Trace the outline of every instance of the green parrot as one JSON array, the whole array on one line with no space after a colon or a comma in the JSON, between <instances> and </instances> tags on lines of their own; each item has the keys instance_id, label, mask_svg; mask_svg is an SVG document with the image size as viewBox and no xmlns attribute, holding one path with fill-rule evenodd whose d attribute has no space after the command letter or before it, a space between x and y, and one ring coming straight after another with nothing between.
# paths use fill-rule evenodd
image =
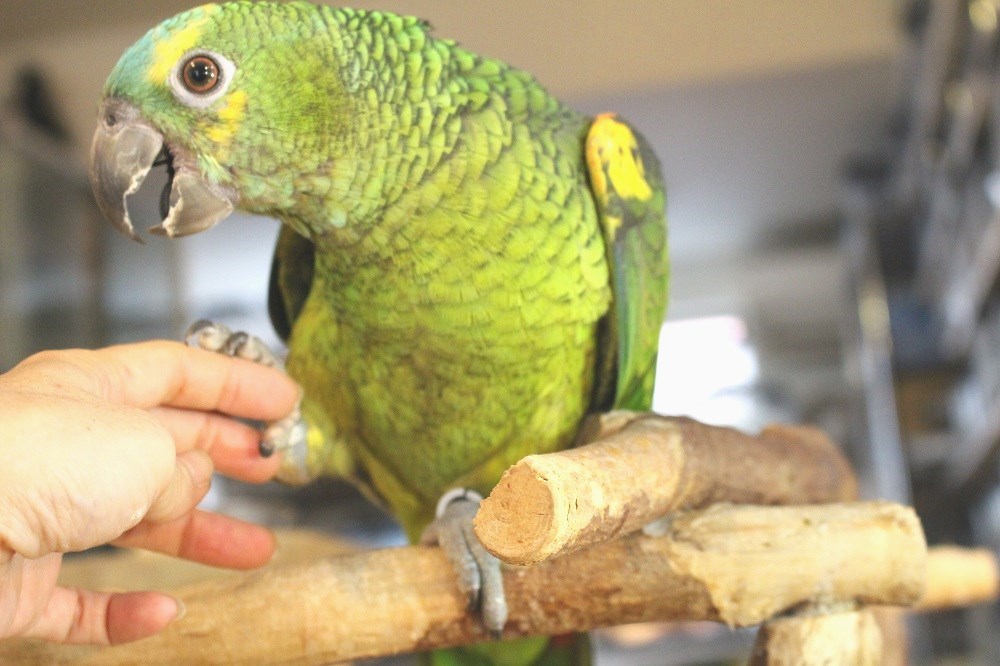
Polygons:
<instances>
[{"instance_id":1,"label":"green parrot","mask_svg":"<svg viewBox=\"0 0 1000 666\"><path fill-rule=\"evenodd\" d=\"M162 196L162 222L150 231L173 237L207 230L236 208L277 218L282 224L272 267L269 310L276 329L289 345L285 368L305 389L300 413L267 429L266 447L285 449L282 477L294 483L333 474L353 479L392 512L413 541L429 535L449 551L472 598L481 595L486 626L499 633L505 618L502 594L492 607L500 572L467 530L479 494L487 494L510 465L527 455L570 448L587 413L615 408L643 410L650 408L658 337L666 306L668 273L664 191L657 159L641 135L614 115L587 117L565 107L525 72L432 35L427 22L388 13L332 8L313 4L240 1L200 6L161 23L126 51L107 80L92 149L92 184L103 211L124 233L136 237L125 203L154 165L165 165L170 178ZM519 649L525 662L556 663L545 640L500 643L507 657L489 649L440 652L438 663L512 663ZM250 338L203 325L195 333L215 348L270 359Z\"/></svg>"}]
</instances>

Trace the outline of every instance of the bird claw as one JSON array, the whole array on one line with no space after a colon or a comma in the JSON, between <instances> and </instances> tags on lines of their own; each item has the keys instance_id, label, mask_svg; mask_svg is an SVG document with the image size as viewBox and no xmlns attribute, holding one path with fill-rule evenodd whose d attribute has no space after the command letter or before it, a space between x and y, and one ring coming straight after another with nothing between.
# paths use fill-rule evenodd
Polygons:
<instances>
[{"instance_id":1,"label":"bird claw","mask_svg":"<svg viewBox=\"0 0 1000 666\"><path fill-rule=\"evenodd\" d=\"M467 595L470 610L479 612L484 626L494 639L500 637L509 614L503 584L500 561L483 547L473 531L472 522L482 498L477 493L464 489L456 489L444 494L438 504L435 521L427 528L421 538L421 542L428 545L437 544L442 548L458 575L458 584L461 591Z\"/></svg>"},{"instance_id":2,"label":"bird claw","mask_svg":"<svg viewBox=\"0 0 1000 666\"><path fill-rule=\"evenodd\" d=\"M199 320L190 326L185 334L185 341L191 346L258 363L270 367L281 368L282 364L275 354L258 338L241 331L234 332L222 324L205 320Z\"/></svg>"},{"instance_id":3,"label":"bird claw","mask_svg":"<svg viewBox=\"0 0 1000 666\"><path fill-rule=\"evenodd\" d=\"M288 416L265 425L259 448L261 457L269 457L279 450L283 453L282 466L278 474L279 479L288 483L301 484L312 478L307 469L307 426L301 415L301 399ZM199 320L190 326L185 334L185 341L188 345L235 358L239 358L271 367L281 369L283 364L264 342L254 336L241 331L233 332L226 325L206 320Z\"/></svg>"}]
</instances>

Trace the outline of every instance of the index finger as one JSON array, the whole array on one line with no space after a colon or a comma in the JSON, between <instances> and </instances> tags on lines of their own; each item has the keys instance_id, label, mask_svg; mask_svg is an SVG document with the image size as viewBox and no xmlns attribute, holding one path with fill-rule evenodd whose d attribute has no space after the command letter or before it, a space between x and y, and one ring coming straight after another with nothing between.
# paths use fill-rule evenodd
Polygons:
<instances>
[{"instance_id":1,"label":"index finger","mask_svg":"<svg viewBox=\"0 0 1000 666\"><path fill-rule=\"evenodd\" d=\"M207 411L217 411L234 416L262 420L275 420L290 413L299 397L300 389L284 372L245 360L236 359L169 341L153 341L108 347L96 351L98 370L106 381L101 383L105 398L144 409L159 405Z\"/></svg>"}]
</instances>

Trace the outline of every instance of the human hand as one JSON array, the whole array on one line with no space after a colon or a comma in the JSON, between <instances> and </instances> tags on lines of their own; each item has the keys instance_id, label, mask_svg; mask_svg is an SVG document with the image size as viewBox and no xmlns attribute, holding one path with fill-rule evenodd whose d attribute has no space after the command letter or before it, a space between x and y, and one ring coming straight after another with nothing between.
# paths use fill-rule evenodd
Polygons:
<instances>
[{"instance_id":1,"label":"human hand","mask_svg":"<svg viewBox=\"0 0 1000 666\"><path fill-rule=\"evenodd\" d=\"M300 392L294 383L278 370L160 340L93 350L47 351L27 359L0 378L0 419L4 462L0 467L0 638L20 635L71 643L122 643L157 633L183 610L174 598L158 592L110 593L61 588L56 583L63 553L107 543L145 548L217 566L252 568L267 563L274 551L273 535L264 528L194 508L208 490L213 469L248 482L265 482L275 474L281 462L258 456L259 432L229 416L271 421L289 414Z\"/></svg>"}]
</instances>

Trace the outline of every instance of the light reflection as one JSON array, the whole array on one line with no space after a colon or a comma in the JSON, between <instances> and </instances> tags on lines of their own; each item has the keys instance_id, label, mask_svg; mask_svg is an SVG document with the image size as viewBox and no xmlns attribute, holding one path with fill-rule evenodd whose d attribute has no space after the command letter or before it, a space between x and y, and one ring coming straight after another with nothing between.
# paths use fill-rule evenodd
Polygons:
<instances>
[{"instance_id":1,"label":"light reflection","mask_svg":"<svg viewBox=\"0 0 1000 666\"><path fill-rule=\"evenodd\" d=\"M661 330L656 383L653 400L653 410L664 414L689 416L710 424L723 425L738 425L751 420L756 409L750 389L759 377L759 364L757 354L750 342L747 326L743 319L730 315L716 316L665 322Z\"/></svg>"}]
</instances>

